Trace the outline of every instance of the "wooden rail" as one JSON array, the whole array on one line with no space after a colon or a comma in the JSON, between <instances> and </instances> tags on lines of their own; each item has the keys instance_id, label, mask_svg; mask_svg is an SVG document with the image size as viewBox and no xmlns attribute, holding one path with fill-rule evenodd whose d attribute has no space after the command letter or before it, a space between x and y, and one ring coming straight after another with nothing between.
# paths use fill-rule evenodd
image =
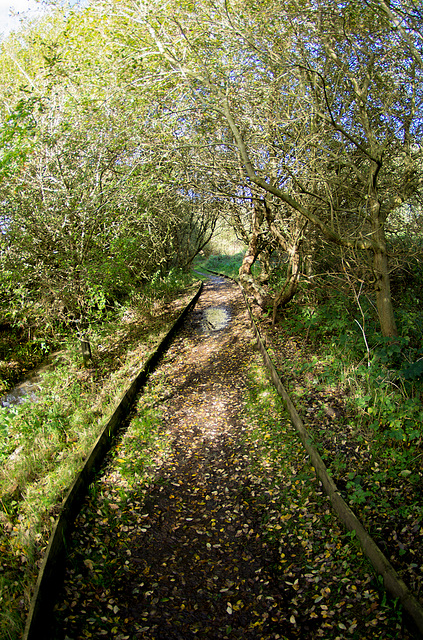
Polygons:
<instances>
[{"instance_id":1,"label":"wooden rail","mask_svg":"<svg viewBox=\"0 0 423 640\"><path fill-rule=\"evenodd\" d=\"M365 529L360 521L343 499L327 468L313 443L312 438L306 429L287 392L265 347L244 290L240 282L232 277L213 271L209 272L231 280L240 286L249 314L252 327L257 341L258 347L275 386L284 403L293 425L299 433L303 445L330 501L337 515L348 530L355 533L360 543L364 553L377 573L382 577L386 591L395 599L399 599L407 616L407 625L417 640L423 640L423 606L411 592L373 539Z\"/></svg>"},{"instance_id":2,"label":"wooden rail","mask_svg":"<svg viewBox=\"0 0 423 640\"><path fill-rule=\"evenodd\" d=\"M66 555L66 549L74 521L80 510L89 485L109 450L118 429L128 414L136 397L147 381L149 374L153 371L186 317L196 303L203 287L202 282L195 295L184 309L154 352L148 359L121 399L114 413L102 430L85 461L82 469L73 483L64 500L61 511L52 532L38 577L27 618L23 640L35 640L46 639L49 616L55 603L58 589L63 579L64 563Z\"/></svg>"},{"instance_id":3,"label":"wooden rail","mask_svg":"<svg viewBox=\"0 0 423 640\"><path fill-rule=\"evenodd\" d=\"M363 526L360 521L341 496L322 459L312 442L312 440L282 383L274 365L264 345L244 291L241 287L245 302L249 311L250 319L260 352L274 384L285 405L293 425L298 432L304 447L309 456L312 465L337 515L348 530L354 532L362 547L363 551L377 573L382 576L385 588L394 598L398 598L408 616L407 624L417 640L423 639L423 607L401 579L389 561Z\"/></svg>"}]
</instances>

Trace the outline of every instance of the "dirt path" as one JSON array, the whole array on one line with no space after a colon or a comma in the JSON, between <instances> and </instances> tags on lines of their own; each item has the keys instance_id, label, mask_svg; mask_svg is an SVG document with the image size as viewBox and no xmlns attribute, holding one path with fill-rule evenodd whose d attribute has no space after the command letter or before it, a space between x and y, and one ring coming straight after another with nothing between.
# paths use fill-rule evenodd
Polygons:
<instances>
[{"instance_id":1,"label":"dirt path","mask_svg":"<svg viewBox=\"0 0 423 640\"><path fill-rule=\"evenodd\" d=\"M399 609L390 604L352 536L346 533L333 515L297 435L285 418L278 396L270 386L253 346L247 314L238 288L224 280L213 278L150 381L95 484L77 521L64 587L56 608L51 640L83 640L87 638L110 638L114 640L217 640L221 639L274 640L314 639L333 640L410 640ZM254 383L246 378L254 370Z\"/></svg>"},{"instance_id":2,"label":"dirt path","mask_svg":"<svg viewBox=\"0 0 423 640\"><path fill-rule=\"evenodd\" d=\"M244 446L241 396L243 391L248 362L255 357L247 314L238 288L224 280L214 279L205 288L199 302L153 378L166 383L164 425L171 442L171 449L164 461L158 455L156 476L147 493L131 494L128 510L116 503L115 508L125 526L104 527L102 510L97 508L97 516L82 515L78 523L77 548L68 574L55 637L73 639L105 637L158 639L283 638L280 622L284 607L278 582L272 578L271 568L278 550L267 543L260 527L267 497L255 489L262 481L252 473L250 452ZM102 534L113 550L103 558L103 568L93 550L98 545L103 546Z\"/></svg>"}]
</instances>

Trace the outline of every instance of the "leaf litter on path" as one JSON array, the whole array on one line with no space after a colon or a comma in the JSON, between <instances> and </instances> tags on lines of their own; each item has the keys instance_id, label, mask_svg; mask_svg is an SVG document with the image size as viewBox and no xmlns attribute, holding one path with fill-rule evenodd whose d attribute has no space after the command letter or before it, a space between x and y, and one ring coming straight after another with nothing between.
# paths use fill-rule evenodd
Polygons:
<instances>
[{"instance_id":1,"label":"leaf litter on path","mask_svg":"<svg viewBox=\"0 0 423 640\"><path fill-rule=\"evenodd\" d=\"M206 288L180 335L176 338L137 404L130 422L96 482L77 521L64 587L55 610L54 636L55 640L94 638L173 640L243 638L247 639L336 638L408 638L379 596L375 579L352 540L341 531L272 390L252 346L252 336L239 290L225 281L214 280ZM212 328L207 308L227 308L229 324L221 329ZM254 370L254 382L248 377Z\"/></svg>"}]
</instances>

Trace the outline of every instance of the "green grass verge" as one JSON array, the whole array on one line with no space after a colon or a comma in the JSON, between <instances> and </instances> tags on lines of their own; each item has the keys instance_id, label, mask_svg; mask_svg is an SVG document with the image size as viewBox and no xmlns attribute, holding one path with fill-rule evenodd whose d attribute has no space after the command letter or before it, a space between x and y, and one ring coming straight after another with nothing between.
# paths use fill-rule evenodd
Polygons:
<instances>
[{"instance_id":1,"label":"green grass verge","mask_svg":"<svg viewBox=\"0 0 423 640\"><path fill-rule=\"evenodd\" d=\"M25 402L12 409L0 409L0 551L2 558L0 578L0 640L16 640L21 637L30 600L44 552L61 503L90 449L127 388L147 358L194 293L194 288L186 288L187 283L192 282L192 277L181 276L159 283L134 297L133 304L120 308L105 321L90 327L90 338L93 355L93 366L87 370L83 365L78 343L70 338L58 364L44 375L34 402Z\"/></svg>"},{"instance_id":2,"label":"green grass verge","mask_svg":"<svg viewBox=\"0 0 423 640\"><path fill-rule=\"evenodd\" d=\"M271 499L264 523L270 542L279 544L279 558L275 560L273 569L281 584L285 585L286 596L291 608L285 621L296 638L300 630L309 637L339 640L347 638L361 640L411 638L407 631L403 631L401 607L387 597L382 585L353 535L346 531L337 519L306 456L298 435L285 416L282 402L261 366L252 370L246 418L255 426L249 442L256 450L256 475L272 479Z\"/></svg>"}]
</instances>

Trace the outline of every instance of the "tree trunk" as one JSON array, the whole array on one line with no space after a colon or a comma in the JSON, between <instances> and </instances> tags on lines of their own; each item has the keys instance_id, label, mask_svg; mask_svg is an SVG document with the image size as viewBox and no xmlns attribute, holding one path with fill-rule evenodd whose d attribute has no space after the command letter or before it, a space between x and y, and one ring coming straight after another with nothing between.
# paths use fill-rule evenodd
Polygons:
<instances>
[{"instance_id":1,"label":"tree trunk","mask_svg":"<svg viewBox=\"0 0 423 640\"><path fill-rule=\"evenodd\" d=\"M391 294L388 258L386 250L386 241L383 216L381 214L381 209L376 187L373 183L369 191L369 196L373 237L379 249L373 248L373 267L375 278L375 288L376 304L382 335L385 337L397 338L398 334L395 319Z\"/></svg>"},{"instance_id":2,"label":"tree trunk","mask_svg":"<svg viewBox=\"0 0 423 640\"><path fill-rule=\"evenodd\" d=\"M261 285L265 285L269 282L272 272L271 259L272 247L269 243L268 245L264 246L258 256L261 268L260 274L257 278Z\"/></svg>"},{"instance_id":3,"label":"tree trunk","mask_svg":"<svg viewBox=\"0 0 423 640\"><path fill-rule=\"evenodd\" d=\"M279 307L282 307L287 305L297 292L299 281L299 270L297 267L295 271L287 279L281 291L278 295L274 300L272 314L272 327L274 327L276 320L277 311Z\"/></svg>"},{"instance_id":4,"label":"tree trunk","mask_svg":"<svg viewBox=\"0 0 423 640\"><path fill-rule=\"evenodd\" d=\"M378 313L382 335L385 337L394 337L398 336L391 295L389 271L388 266L388 260L386 252L378 252L374 251L373 265L376 278L375 286L376 300L376 305Z\"/></svg>"},{"instance_id":5,"label":"tree trunk","mask_svg":"<svg viewBox=\"0 0 423 640\"><path fill-rule=\"evenodd\" d=\"M265 298L264 293L260 286L256 282L251 272L251 268L261 250L260 243L260 232L262 223L264 219L264 206L256 201L253 206L252 219L252 230L248 248L244 256L242 264L239 270L239 275L240 281L249 295L252 296L259 306L263 308Z\"/></svg>"},{"instance_id":6,"label":"tree trunk","mask_svg":"<svg viewBox=\"0 0 423 640\"><path fill-rule=\"evenodd\" d=\"M300 259L299 248L302 241L299 234L289 250L289 261L286 280L279 294L275 298L273 303L272 320L272 326L276 325L275 324L278 307L286 306L295 295L297 291L300 277Z\"/></svg>"}]
</instances>

